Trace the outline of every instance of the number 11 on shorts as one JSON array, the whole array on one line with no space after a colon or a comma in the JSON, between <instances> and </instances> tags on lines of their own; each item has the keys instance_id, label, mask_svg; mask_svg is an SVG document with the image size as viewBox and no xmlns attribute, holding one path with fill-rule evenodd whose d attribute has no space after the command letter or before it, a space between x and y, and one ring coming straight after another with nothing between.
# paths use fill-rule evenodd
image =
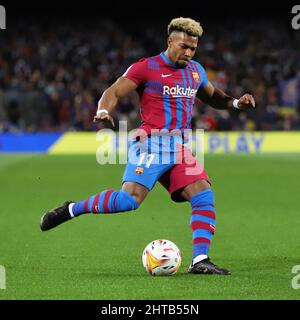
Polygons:
<instances>
[{"instance_id":1,"label":"number 11 on shorts","mask_svg":"<svg viewBox=\"0 0 300 320\"><path fill-rule=\"evenodd\" d=\"M149 168L154 158L154 154L148 154L145 152L140 154L140 158L138 164L138 166L141 166L146 156L146 160L145 167L148 168Z\"/></svg>"}]
</instances>

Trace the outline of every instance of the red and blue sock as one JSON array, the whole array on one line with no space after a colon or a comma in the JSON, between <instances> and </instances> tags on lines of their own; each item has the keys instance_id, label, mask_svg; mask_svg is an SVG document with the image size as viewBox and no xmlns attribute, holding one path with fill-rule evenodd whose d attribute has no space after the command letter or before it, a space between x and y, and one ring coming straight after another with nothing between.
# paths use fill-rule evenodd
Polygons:
<instances>
[{"instance_id":1,"label":"red and blue sock","mask_svg":"<svg viewBox=\"0 0 300 320\"><path fill-rule=\"evenodd\" d=\"M123 190L118 190L120 191L109 189L111 190L105 190L99 193L79 202L74 203L69 206L70 214L75 217L86 213L114 213L134 210L138 208L139 204L127 191Z\"/></svg>"},{"instance_id":2,"label":"red and blue sock","mask_svg":"<svg viewBox=\"0 0 300 320\"><path fill-rule=\"evenodd\" d=\"M214 192L210 189L206 189L191 197L190 202L192 206L192 214L190 223L193 233L193 259L194 263L200 261L202 257L204 258L208 256L208 254L213 235L214 235L216 223L214 201Z\"/></svg>"}]
</instances>

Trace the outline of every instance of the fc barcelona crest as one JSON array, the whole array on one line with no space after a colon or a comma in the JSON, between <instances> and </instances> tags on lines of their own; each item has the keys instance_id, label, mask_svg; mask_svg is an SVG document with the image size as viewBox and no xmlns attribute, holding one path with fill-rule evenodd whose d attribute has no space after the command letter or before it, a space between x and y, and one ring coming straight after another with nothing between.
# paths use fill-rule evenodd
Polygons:
<instances>
[{"instance_id":1,"label":"fc barcelona crest","mask_svg":"<svg viewBox=\"0 0 300 320\"><path fill-rule=\"evenodd\" d=\"M144 169L145 168L139 167L138 166L135 170L135 172L137 175L141 175L143 173Z\"/></svg>"},{"instance_id":2,"label":"fc barcelona crest","mask_svg":"<svg viewBox=\"0 0 300 320\"><path fill-rule=\"evenodd\" d=\"M193 77L195 81L200 82L200 80L199 73L197 72L192 72Z\"/></svg>"}]
</instances>

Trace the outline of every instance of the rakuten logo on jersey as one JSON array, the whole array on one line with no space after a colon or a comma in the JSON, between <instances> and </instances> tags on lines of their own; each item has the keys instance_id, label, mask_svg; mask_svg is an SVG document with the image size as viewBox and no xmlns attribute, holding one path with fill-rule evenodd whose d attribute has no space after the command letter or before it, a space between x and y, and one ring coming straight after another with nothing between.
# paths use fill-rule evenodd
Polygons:
<instances>
[{"instance_id":1,"label":"rakuten logo on jersey","mask_svg":"<svg viewBox=\"0 0 300 320\"><path fill-rule=\"evenodd\" d=\"M193 89L190 87L185 88L181 87L178 85L174 86L176 87L163 86L163 94L171 95L173 97L194 97L196 94L197 90Z\"/></svg>"}]
</instances>

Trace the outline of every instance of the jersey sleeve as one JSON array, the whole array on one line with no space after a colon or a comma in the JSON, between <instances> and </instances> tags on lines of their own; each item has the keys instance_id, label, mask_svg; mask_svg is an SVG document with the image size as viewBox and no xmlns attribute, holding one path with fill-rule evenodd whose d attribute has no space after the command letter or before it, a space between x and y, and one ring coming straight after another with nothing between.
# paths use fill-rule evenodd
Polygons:
<instances>
[{"instance_id":1,"label":"jersey sleeve","mask_svg":"<svg viewBox=\"0 0 300 320\"><path fill-rule=\"evenodd\" d=\"M197 63L197 65L200 76L201 81L200 88L204 88L207 85L208 81L207 75L205 70L201 64Z\"/></svg>"},{"instance_id":2,"label":"jersey sleeve","mask_svg":"<svg viewBox=\"0 0 300 320\"><path fill-rule=\"evenodd\" d=\"M142 59L135 63L134 63L130 66L128 68L122 76L132 81L138 85L138 86L144 82L146 81L146 63L146 59Z\"/></svg>"}]
</instances>

